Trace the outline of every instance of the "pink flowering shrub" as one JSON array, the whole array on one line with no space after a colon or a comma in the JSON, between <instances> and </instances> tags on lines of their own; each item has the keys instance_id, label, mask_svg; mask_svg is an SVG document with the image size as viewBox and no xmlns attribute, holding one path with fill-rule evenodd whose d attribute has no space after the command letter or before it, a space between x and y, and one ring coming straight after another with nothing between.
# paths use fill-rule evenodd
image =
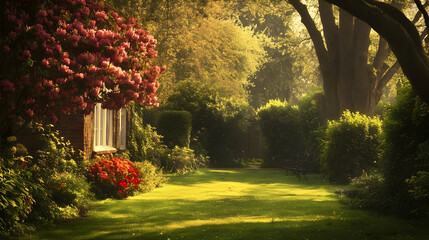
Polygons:
<instances>
[{"instance_id":1,"label":"pink flowering shrub","mask_svg":"<svg viewBox=\"0 0 429 240\"><path fill-rule=\"evenodd\" d=\"M42 1L20 0L11 1L2 1L2 26L0 38L0 57L1 61L0 80L0 95L1 119L0 136L16 117L21 117L26 120L48 118L54 122L61 116L79 112L87 113L93 110L96 103L102 103L104 108L119 109L132 101L151 106L158 106L156 93L159 86L158 77L165 69L165 67L154 66L149 63L157 54L155 49L157 41L144 30L139 28L139 24L134 19L121 17L114 10L97 0L50 0Z\"/></svg>"},{"instance_id":2,"label":"pink flowering shrub","mask_svg":"<svg viewBox=\"0 0 429 240\"><path fill-rule=\"evenodd\" d=\"M140 187L138 186L142 181L139 168L132 162L127 159L114 158L108 159L104 157L98 157L97 161L87 169L89 181L94 184L96 194L100 197L105 197L126 198Z\"/></svg>"}]
</instances>

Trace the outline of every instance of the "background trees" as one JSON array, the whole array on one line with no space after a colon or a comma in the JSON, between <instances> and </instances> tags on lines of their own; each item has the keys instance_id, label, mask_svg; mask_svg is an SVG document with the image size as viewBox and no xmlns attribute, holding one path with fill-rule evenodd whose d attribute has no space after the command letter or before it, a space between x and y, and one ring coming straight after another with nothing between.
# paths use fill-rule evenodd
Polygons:
<instances>
[{"instance_id":1,"label":"background trees","mask_svg":"<svg viewBox=\"0 0 429 240\"><path fill-rule=\"evenodd\" d=\"M189 80L212 85L218 89L222 97L229 97L247 99L255 108L267 103L271 98L280 98L294 101L305 93L305 89L310 88L317 84L318 77L317 61L313 56L312 47L306 39L306 33L298 35L296 31L292 26L295 20L291 21L292 8L283 1L186 1L176 0L150 1L125 0L111 2L123 11L134 16L153 32L160 46L158 60L169 66L169 70L162 77L161 81L165 83L161 87L160 98L166 100L173 91L176 83L185 80ZM237 61L231 61L235 56Z\"/></svg>"},{"instance_id":2,"label":"background trees","mask_svg":"<svg viewBox=\"0 0 429 240\"><path fill-rule=\"evenodd\" d=\"M296 18L292 7L284 1L244 1L231 4L235 14L242 23L246 26L253 26L254 31L269 37L271 41L265 47L267 53L266 60L260 67L260 68L250 79L251 85L249 88L249 102L256 108L260 107L268 103L270 99L280 99L295 103L301 97L306 94L307 90L315 87L319 83L320 75L318 69L318 63L314 55L313 47L307 37L307 33L296 28L295 25Z\"/></svg>"},{"instance_id":3,"label":"background trees","mask_svg":"<svg viewBox=\"0 0 429 240\"><path fill-rule=\"evenodd\" d=\"M264 39L262 35L258 35L249 27L244 27L229 14L230 12L223 1L216 2L208 1L150 1L146 3L136 0L131 0L120 2L111 2L124 12L134 15L152 32L162 45L159 49L159 60L168 65L170 70L163 76L162 80L165 84L161 87L164 101L173 91L175 84L180 81L189 80L212 85L218 89L221 96L228 97L247 98L246 88L249 84L248 77L255 73L264 59L265 54L264 47ZM142 6L130 8L125 6Z\"/></svg>"}]
</instances>

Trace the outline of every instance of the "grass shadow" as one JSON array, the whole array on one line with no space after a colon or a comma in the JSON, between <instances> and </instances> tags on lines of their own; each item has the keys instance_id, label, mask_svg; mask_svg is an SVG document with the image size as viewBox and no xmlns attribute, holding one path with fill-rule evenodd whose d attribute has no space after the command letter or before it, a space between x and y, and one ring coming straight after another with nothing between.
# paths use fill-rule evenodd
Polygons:
<instances>
[{"instance_id":1,"label":"grass shadow","mask_svg":"<svg viewBox=\"0 0 429 240\"><path fill-rule=\"evenodd\" d=\"M349 209L338 203L338 197L316 176L312 176L308 182L299 181L295 176L285 176L284 172L276 170L204 170L195 174L183 176L173 176L169 184L150 193L132 197L126 200L107 200L99 203L96 209L90 213L89 218L47 228L38 233L22 239L72 239L76 240L93 239L249 239L401 239L429 239L428 221L408 220L378 216L362 211Z\"/></svg>"}]
</instances>

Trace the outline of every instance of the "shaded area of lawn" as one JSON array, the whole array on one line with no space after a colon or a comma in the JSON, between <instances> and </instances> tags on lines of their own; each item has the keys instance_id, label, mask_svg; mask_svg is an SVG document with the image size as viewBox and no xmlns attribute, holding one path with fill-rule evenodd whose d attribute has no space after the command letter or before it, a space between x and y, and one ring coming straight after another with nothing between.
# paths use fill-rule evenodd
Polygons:
<instances>
[{"instance_id":1,"label":"shaded area of lawn","mask_svg":"<svg viewBox=\"0 0 429 240\"><path fill-rule=\"evenodd\" d=\"M351 210L340 204L337 197L333 192L336 187L325 185L317 175L310 176L307 182L299 182L295 176L285 176L282 170L204 170L192 175L180 176L173 176L169 184L148 194L144 194L120 201L108 200L99 203L87 219L69 222L61 225L48 228L24 239L170 239L429 239L429 221L403 220L390 217L382 217L358 210Z\"/></svg>"}]
</instances>

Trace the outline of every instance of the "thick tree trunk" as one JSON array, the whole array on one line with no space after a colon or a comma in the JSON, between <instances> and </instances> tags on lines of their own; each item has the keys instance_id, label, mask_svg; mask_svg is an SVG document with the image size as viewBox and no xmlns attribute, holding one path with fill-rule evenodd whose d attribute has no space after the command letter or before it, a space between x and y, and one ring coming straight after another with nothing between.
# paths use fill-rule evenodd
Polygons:
<instances>
[{"instance_id":1,"label":"thick tree trunk","mask_svg":"<svg viewBox=\"0 0 429 240\"><path fill-rule=\"evenodd\" d=\"M354 112L360 112L371 116L375 114L375 108L381 97L383 89L398 69L398 65L388 66L385 62L390 52L385 40L380 40L380 44L375 61L372 65L368 65L368 51L370 43L370 36L371 27L363 21L359 20L344 10L340 9L339 26L336 25L332 5L324 0L319 0L319 4L320 16L323 27L323 38L308 12L307 7L298 0L289 0L288 2L294 7L301 16L301 20L307 29L314 44L320 67L323 80L324 95L317 96L317 100L319 111L323 119L335 119L339 117L343 111L347 109ZM377 74L374 74L371 68L374 68Z\"/></svg>"},{"instance_id":2,"label":"thick tree trunk","mask_svg":"<svg viewBox=\"0 0 429 240\"><path fill-rule=\"evenodd\" d=\"M396 56L401 67L404 73L408 78L413 88L420 97L425 101L429 103L429 62L424 52L419 34L413 23L400 11L391 5L373 0L324 0L336 5L357 17L366 22L386 40Z\"/></svg>"}]
</instances>

